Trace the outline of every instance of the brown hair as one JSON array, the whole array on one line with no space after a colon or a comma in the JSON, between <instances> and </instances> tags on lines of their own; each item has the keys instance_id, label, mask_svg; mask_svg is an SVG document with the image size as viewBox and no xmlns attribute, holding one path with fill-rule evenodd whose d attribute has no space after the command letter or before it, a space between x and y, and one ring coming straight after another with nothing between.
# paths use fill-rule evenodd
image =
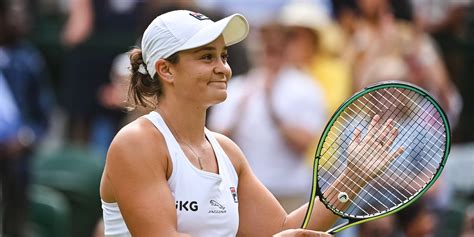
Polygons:
<instances>
[{"instance_id":1,"label":"brown hair","mask_svg":"<svg viewBox=\"0 0 474 237\"><path fill-rule=\"evenodd\" d=\"M138 71L141 64L146 67L146 65L143 60L142 54L142 50L138 48L134 48L129 52L131 67L131 75L130 84L128 92L128 96L129 110L132 110L138 107L142 107L148 110L152 110L155 109L159 99L163 93L163 89L161 81L157 73L155 73L153 79L150 74L143 74ZM178 53L176 53L165 59L166 60L173 64L177 64L179 61Z\"/></svg>"}]
</instances>

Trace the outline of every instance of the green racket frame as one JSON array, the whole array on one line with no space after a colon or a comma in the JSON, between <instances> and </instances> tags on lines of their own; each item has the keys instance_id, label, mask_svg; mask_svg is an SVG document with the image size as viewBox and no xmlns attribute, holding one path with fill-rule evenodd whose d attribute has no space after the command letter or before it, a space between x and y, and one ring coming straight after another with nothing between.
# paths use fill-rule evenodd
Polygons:
<instances>
[{"instance_id":1,"label":"green racket frame","mask_svg":"<svg viewBox=\"0 0 474 237\"><path fill-rule=\"evenodd\" d=\"M301 227L305 230L309 224L310 219L315 203L316 197L317 195L322 203L335 214L343 218L348 220L348 222L343 223L330 229L326 232L333 234L341 231L355 225L382 218L395 213L405 208L420 198L435 182L439 178L447 160L449 154L451 143L451 138L449 122L445 113L435 99L424 90L416 86L409 83L396 81L388 81L369 86L356 93L344 102L335 112L326 126L319 141L315 156L313 168L312 191L305 217ZM441 163L435 175L425 187L406 202L391 210L377 214L372 217L366 218L361 218L343 217L344 214L339 211L334 209L325 199L320 196L322 193L318 184L318 167L321 153L324 142L330 130L337 119L344 110L356 100L366 94L384 88L396 88L407 89L419 93L431 102L439 113L446 129L446 141L444 153Z\"/></svg>"}]
</instances>

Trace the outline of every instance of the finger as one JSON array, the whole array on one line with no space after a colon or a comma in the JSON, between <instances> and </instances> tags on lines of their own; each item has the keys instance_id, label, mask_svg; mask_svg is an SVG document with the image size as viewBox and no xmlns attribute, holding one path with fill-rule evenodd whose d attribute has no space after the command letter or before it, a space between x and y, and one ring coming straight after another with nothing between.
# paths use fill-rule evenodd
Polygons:
<instances>
[{"instance_id":1,"label":"finger","mask_svg":"<svg viewBox=\"0 0 474 237\"><path fill-rule=\"evenodd\" d=\"M359 144L361 140L360 136L361 134L361 130L359 128L355 128L353 138L353 142L356 142L354 143Z\"/></svg>"},{"instance_id":2,"label":"finger","mask_svg":"<svg viewBox=\"0 0 474 237\"><path fill-rule=\"evenodd\" d=\"M387 135L391 134L391 132L393 128L393 121L392 119L388 119L385 124L382 130L381 135L377 138L381 141L384 141L387 136Z\"/></svg>"},{"instance_id":3,"label":"finger","mask_svg":"<svg viewBox=\"0 0 474 237\"><path fill-rule=\"evenodd\" d=\"M392 128L389 135L388 135L386 143L383 145L387 148L390 148L397 137L398 135L398 130L397 128L393 128L393 130Z\"/></svg>"},{"instance_id":4,"label":"finger","mask_svg":"<svg viewBox=\"0 0 474 237\"><path fill-rule=\"evenodd\" d=\"M401 146L402 147L400 147L393 153L392 154L390 157L390 162L391 162L402 155L405 150L405 148Z\"/></svg>"},{"instance_id":5,"label":"finger","mask_svg":"<svg viewBox=\"0 0 474 237\"><path fill-rule=\"evenodd\" d=\"M366 139L370 139L374 137L373 135L375 132L374 128L378 122L380 118L380 117L377 113L372 119L369 126Z\"/></svg>"}]
</instances>

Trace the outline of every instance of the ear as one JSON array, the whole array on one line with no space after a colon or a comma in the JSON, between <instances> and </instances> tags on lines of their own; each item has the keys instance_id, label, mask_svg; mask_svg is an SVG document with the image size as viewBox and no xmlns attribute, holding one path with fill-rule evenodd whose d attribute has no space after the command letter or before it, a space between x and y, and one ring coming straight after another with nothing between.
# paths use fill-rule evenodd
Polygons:
<instances>
[{"instance_id":1,"label":"ear","mask_svg":"<svg viewBox=\"0 0 474 237\"><path fill-rule=\"evenodd\" d=\"M159 78L163 80L168 82L172 82L173 81L173 77L169 62L163 59L159 59L155 64L156 73L158 74Z\"/></svg>"}]
</instances>

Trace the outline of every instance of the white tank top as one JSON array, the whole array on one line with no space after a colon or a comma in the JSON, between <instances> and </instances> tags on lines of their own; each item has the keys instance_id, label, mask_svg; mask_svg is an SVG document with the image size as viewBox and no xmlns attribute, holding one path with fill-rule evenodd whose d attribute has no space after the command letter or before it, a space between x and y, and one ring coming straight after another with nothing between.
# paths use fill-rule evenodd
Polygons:
<instances>
[{"instance_id":1,"label":"white tank top","mask_svg":"<svg viewBox=\"0 0 474 237\"><path fill-rule=\"evenodd\" d=\"M144 117L148 119L156 126L163 135L165 139L173 166L172 173L168 180L168 184L174 198L177 214L177 226L178 232L187 233L197 237L202 236L236 236L239 224L238 203L237 194L238 176L232 163L210 131L205 128L205 134L213 149L217 160L219 174L212 173L200 170L193 165L188 159L162 118L157 112L152 112ZM105 231L105 236L125 237L130 235L119 209L117 203L107 203L102 201L103 216Z\"/></svg>"}]
</instances>

